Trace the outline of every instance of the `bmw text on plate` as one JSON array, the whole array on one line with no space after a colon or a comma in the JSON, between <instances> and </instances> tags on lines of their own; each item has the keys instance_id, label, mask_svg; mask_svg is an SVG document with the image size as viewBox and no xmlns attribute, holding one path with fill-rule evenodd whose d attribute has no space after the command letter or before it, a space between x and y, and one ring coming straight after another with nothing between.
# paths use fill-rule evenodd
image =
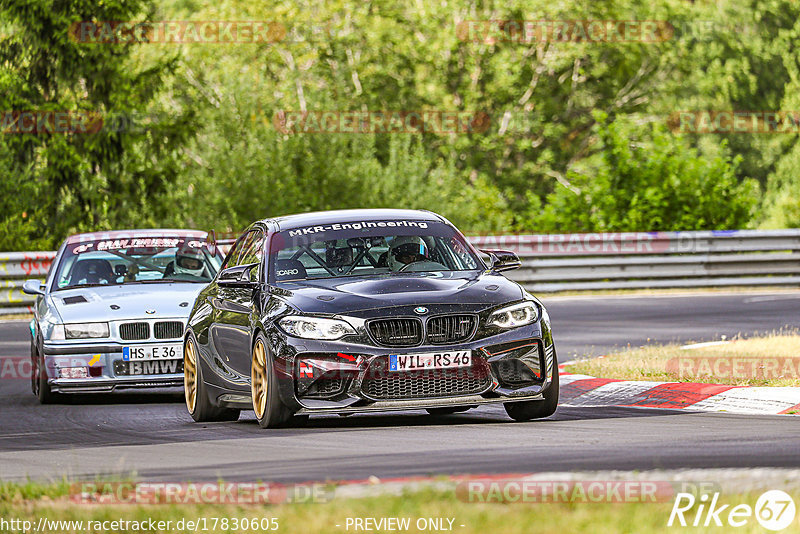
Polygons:
<instances>
[{"instance_id":1,"label":"bmw text on plate","mask_svg":"<svg viewBox=\"0 0 800 534\"><path fill-rule=\"evenodd\" d=\"M190 316L184 343L185 394L188 411L196 421L234 420L242 409L253 409L262 428L301 422L312 413L342 414L420 409L435 413L452 413L491 403L501 403L514 420L548 417L555 411L558 399L558 370L548 314L540 302L500 272L520 265L515 253L500 251L476 251L454 226L436 213L408 210L347 210L293 215L254 222L235 242L216 278L199 295Z\"/></svg>"}]
</instances>

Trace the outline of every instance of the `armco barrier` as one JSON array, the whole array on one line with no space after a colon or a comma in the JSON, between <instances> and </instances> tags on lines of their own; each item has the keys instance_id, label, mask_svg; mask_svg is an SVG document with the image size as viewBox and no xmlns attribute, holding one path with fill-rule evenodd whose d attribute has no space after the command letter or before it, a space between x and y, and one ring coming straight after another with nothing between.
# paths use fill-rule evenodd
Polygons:
<instances>
[{"instance_id":1,"label":"armco barrier","mask_svg":"<svg viewBox=\"0 0 800 534\"><path fill-rule=\"evenodd\" d=\"M468 238L477 248L513 250L522 258L522 267L506 274L533 292L636 288L675 288L786 285L800 285L800 229L763 231L753 230L682 232L637 232L625 233L475 236ZM28 278L44 279L55 252L13 252L0 254L0 314L28 312L34 300L21 292L22 282ZM229 245L230 239L219 244Z\"/></svg>"},{"instance_id":2,"label":"armco barrier","mask_svg":"<svg viewBox=\"0 0 800 534\"><path fill-rule=\"evenodd\" d=\"M642 288L676 288L781 285L800 285L800 229L767 231L749 230L719 231L669 232L492 236L471 237L471 241L476 247L486 249L505 249L517 252L522 261L522 268L508 273L509 277L521 283L529 290L540 292L575 290Z\"/></svg>"},{"instance_id":3,"label":"armco barrier","mask_svg":"<svg viewBox=\"0 0 800 534\"><path fill-rule=\"evenodd\" d=\"M30 311L35 299L22 293L22 284L27 279L44 279L52 261L55 256L55 252L16 252L0 253L0 314L21 313L26 313Z\"/></svg>"}]
</instances>

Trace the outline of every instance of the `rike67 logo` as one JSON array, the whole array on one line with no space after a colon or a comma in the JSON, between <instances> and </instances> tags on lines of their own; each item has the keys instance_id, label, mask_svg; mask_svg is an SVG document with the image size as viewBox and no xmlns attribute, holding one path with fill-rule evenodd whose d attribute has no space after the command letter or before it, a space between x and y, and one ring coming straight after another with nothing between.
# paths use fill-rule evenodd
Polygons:
<instances>
[{"instance_id":1,"label":"rike67 logo","mask_svg":"<svg viewBox=\"0 0 800 534\"><path fill-rule=\"evenodd\" d=\"M771 490L762 494L758 499L754 507L741 503L736 505L724 504L720 501L720 493L715 493L711 495L704 493L698 496L688 493L677 493L667 526L686 526L701 527L717 526L742 527L748 525L754 518L763 528L773 531L780 531L790 526L795 519L796 507L792 497L782 490Z\"/></svg>"}]
</instances>

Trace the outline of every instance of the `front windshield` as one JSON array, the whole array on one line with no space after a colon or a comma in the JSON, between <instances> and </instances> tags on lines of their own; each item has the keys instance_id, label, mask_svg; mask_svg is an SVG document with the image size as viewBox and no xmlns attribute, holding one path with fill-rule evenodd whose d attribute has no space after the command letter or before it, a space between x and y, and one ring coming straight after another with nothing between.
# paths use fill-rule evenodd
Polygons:
<instances>
[{"instance_id":1,"label":"front windshield","mask_svg":"<svg viewBox=\"0 0 800 534\"><path fill-rule=\"evenodd\" d=\"M78 287L104 285L119 285L152 282L173 281L207 283L214 277L222 262L221 254L211 245L194 237L178 236L94 240L67 245L59 265L56 277L56 289L66 289Z\"/></svg>"},{"instance_id":2,"label":"front windshield","mask_svg":"<svg viewBox=\"0 0 800 534\"><path fill-rule=\"evenodd\" d=\"M369 276L405 272L430 272L478 270L482 266L460 234L447 224L424 221L369 221L316 226L282 231L273 236L270 247L270 270L273 281L303 280L349 276Z\"/></svg>"}]
</instances>

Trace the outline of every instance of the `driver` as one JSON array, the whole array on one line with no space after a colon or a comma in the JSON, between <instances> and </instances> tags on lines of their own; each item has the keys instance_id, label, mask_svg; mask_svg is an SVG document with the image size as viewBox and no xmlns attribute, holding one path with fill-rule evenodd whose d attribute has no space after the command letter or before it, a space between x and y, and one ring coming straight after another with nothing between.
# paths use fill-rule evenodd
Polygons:
<instances>
[{"instance_id":1,"label":"driver","mask_svg":"<svg viewBox=\"0 0 800 534\"><path fill-rule=\"evenodd\" d=\"M139 265L132 263L127 268L124 277L123 281L127 283L128 282L135 282L136 278L140 271Z\"/></svg>"},{"instance_id":2,"label":"driver","mask_svg":"<svg viewBox=\"0 0 800 534\"><path fill-rule=\"evenodd\" d=\"M174 274L185 274L197 277L203 277L205 269L202 253L199 249L185 247L180 249L176 254L174 269Z\"/></svg>"},{"instance_id":3,"label":"driver","mask_svg":"<svg viewBox=\"0 0 800 534\"><path fill-rule=\"evenodd\" d=\"M430 254L429 249L424 240L418 236L402 236L397 238L393 241L389 250L387 261L388 266L394 271L399 271L411 263L423 261L430 261Z\"/></svg>"}]
</instances>

